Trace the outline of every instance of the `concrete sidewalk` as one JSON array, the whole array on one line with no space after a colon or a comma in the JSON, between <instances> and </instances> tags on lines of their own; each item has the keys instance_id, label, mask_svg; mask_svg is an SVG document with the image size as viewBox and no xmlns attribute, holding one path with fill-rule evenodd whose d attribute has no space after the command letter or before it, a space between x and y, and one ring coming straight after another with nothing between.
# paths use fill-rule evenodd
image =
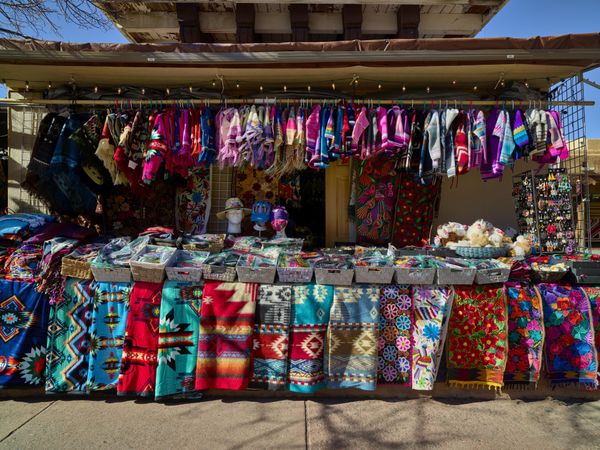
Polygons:
<instances>
[{"instance_id":1,"label":"concrete sidewalk","mask_svg":"<svg viewBox=\"0 0 600 450\"><path fill-rule=\"evenodd\" d=\"M528 402L517 400L470 401L442 401L430 399L341 401L333 399L290 400L236 399L230 397L202 400L194 403L164 404L134 400L36 397L0 400L0 449L56 449L135 448L139 449L192 448L228 449L247 448L361 448L492 448L496 449L535 448L597 448L600 444L600 402L568 403L550 399Z\"/></svg>"}]
</instances>

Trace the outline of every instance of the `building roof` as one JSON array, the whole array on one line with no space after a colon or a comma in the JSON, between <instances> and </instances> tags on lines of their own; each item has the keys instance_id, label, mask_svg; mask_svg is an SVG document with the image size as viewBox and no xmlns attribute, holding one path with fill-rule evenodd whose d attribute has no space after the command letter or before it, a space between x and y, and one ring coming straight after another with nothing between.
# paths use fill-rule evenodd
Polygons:
<instances>
[{"instance_id":1,"label":"building roof","mask_svg":"<svg viewBox=\"0 0 600 450\"><path fill-rule=\"evenodd\" d=\"M306 0L264 0L258 3L247 0L218 1L212 0L186 1L182 2L142 1L125 2L110 0L94 1L131 43L211 42L229 43L246 42L327 41L349 39L459 37L473 37L509 0L330 0L325 3Z\"/></svg>"},{"instance_id":2,"label":"building roof","mask_svg":"<svg viewBox=\"0 0 600 450\"><path fill-rule=\"evenodd\" d=\"M493 93L501 81L520 81L543 91L562 79L600 64L600 33L522 39L504 38L430 39L412 39L302 43L214 44L78 44L0 39L0 73L11 89L23 89L27 80L32 89L45 89L50 81L56 86L73 81L80 86L107 86L130 85L148 87L194 87L211 89L212 83L222 78L229 95L238 84L242 91L255 92L260 84L267 91L281 90L284 84L291 89L305 89L308 82L316 89L330 89L335 82L339 92L351 90L350 79L359 78L359 84L351 87L359 94L377 90L378 84L383 84L386 90L398 92L404 85L412 96L417 88L421 94L425 85L436 91L471 91L476 84L479 88L478 93Z\"/></svg>"}]
</instances>

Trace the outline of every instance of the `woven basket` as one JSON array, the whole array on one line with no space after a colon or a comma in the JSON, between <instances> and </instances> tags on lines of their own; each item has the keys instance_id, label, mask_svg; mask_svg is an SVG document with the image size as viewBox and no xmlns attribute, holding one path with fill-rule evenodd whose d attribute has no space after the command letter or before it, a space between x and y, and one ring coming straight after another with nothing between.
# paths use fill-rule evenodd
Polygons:
<instances>
[{"instance_id":1,"label":"woven basket","mask_svg":"<svg viewBox=\"0 0 600 450\"><path fill-rule=\"evenodd\" d=\"M475 268L437 268L437 284L444 285L468 285L473 284L476 275L477 269Z\"/></svg>"},{"instance_id":2,"label":"woven basket","mask_svg":"<svg viewBox=\"0 0 600 450\"><path fill-rule=\"evenodd\" d=\"M313 277L314 269L313 267L283 267L279 266L277 269L279 281L287 283L310 283Z\"/></svg>"},{"instance_id":3,"label":"woven basket","mask_svg":"<svg viewBox=\"0 0 600 450\"><path fill-rule=\"evenodd\" d=\"M429 285L434 284L437 269L433 268L405 267L395 267L395 283L400 284Z\"/></svg>"},{"instance_id":4,"label":"woven basket","mask_svg":"<svg viewBox=\"0 0 600 450\"><path fill-rule=\"evenodd\" d=\"M66 256L62 258L61 271L61 275L71 277L85 279L91 279L93 275L91 268L91 261L82 261Z\"/></svg>"},{"instance_id":5,"label":"woven basket","mask_svg":"<svg viewBox=\"0 0 600 450\"><path fill-rule=\"evenodd\" d=\"M475 284L488 284L503 283L507 281L509 277L511 269L509 268L491 268L487 269L478 269L475 279Z\"/></svg>"},{"instance_id":6,"label":"woven basket","mask_svg":"<svg viewBox=\"0 0 600 450\"><path fill-rule=\"evenodd\" d=\"M172 259L170 263L165 269L167 277L170 280L178 281L199 282L202 277L202 267L182 267L178 266L179 258L187 251L183 250L177 250L175 255ZM207 252L196 252L205 259L210 254Z\"/></svg>"},{"instance_id":7,"label":"woven basket","mask_svg":"<svg viewBox=\"0 0 600 450\"><path fill-rule=\"evenodd\" d=\"M105 267L96 266L92 264L91 266L91 270L96 281L109 282L131 282L131 271L130 267L123 267L119 266Z\"/></svg>"},{"instance_id":8,"label":"woven basket","mask_svg":"<svg viewBox=\"0 0 600 450\"><path fill-rule=\"evenodd\" d=\"M352 285L352 283L354 276L354 269L339 269L319 268L315 268L315 276L317 284L328 285L348 286Z\"/></svg>"},{"instance_id":9,"label":"woven basket","mask_svg":"<svg viewBox=\"0 0 600 450\"><path fill-rule=\"evenodd\" d=\"M465 258L480 259L492 259L501 257L506 256L508 250L507 247L456 247L455 252L460 256Z\"/></svg>"},{"instance_id":10,"label":"woven basket","mask_svg":"<svg viewBox=\"0 0 600 450\"><path fill-rule=\"evenodd\" d=\"M239 265L236 267L238 279L241 282L255 283L266 284L270 284L274 283L277 270L276 271L276 266L268 267L254 267L256 268L241 266Z\"/></svg>"},{"instance_id":11,"label":"woven basket","mask_svg":"<svg viewBox=\"0 0 600 450\"><path fill-rule=\"evenodd\" d=\"M211 265L207 264L202 265L203 278L209 280L214 280L231 282L235 281L237 276L236 267Z\"/></svg>"},{"instance_id":12,"label":"woven basket","mask_svg":"<svg viewBox=\"0 0 600 450\"><path fill-rule=\"evenodd\" d=\"M377 284L391 284L394 274L394 268L392 267L359 266L355 266L355 279L356 283Z\"/></svg>"},{"instance_id":13,"label":"woven basket","mask_svg":"<svg viewBox=\"0 0 600 450\"><path fill-rule=\"evenodd\" d=\"M132 258L130 262L131 273L135 281L151 282L156 283L162 283L165 278L165 269L171 262L175 255L175 249L170 247L165 247L165 249L172 249L171 253L166 261L162 263L151 263L138 261ZM140 257L145 253L143 249L133 258Z\"/></svg>"}]
</instances>

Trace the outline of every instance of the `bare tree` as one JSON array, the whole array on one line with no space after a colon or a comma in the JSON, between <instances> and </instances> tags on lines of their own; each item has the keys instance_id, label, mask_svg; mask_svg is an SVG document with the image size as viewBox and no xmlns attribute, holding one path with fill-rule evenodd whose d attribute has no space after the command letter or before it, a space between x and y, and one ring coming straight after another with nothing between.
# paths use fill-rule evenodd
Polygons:
<instances>
[{"instance_id":1,"label":"bare tree","mask_svg":"<svg viewBox=\"0 0 600 450\"><path fill-rule=\"evenodd\" d=\"M56 25L56 18L62 16L68 22L74 23L81 27L107 29L109 28L109 22L95 4L88 0L0 0L0 35L17 36L27 38L33 38L26 33L29 29L36 38L45 30L49 28L60 35L60 30Z\"/></svg>"}]
</instances>

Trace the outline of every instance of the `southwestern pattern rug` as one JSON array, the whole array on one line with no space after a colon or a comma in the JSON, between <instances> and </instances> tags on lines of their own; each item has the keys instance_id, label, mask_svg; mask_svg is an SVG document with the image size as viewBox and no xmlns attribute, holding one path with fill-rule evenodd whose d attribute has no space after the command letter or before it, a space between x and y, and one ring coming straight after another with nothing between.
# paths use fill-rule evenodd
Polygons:
<instances>
[{"instance_id":1,"label":"southwestern pattern rug","mask_svg":"<svg viewBox=\"0 0 600 450\"><path fill-rule=\"evenodd\" d=\"M249 387L272 390L277 390L285 388L287 382L290 314L292 297L292 286L261 285L259 290L256 313L256 322L254 328L252 355L252 376Z\"/></svg>"},{"instance_id":2,"label":"southwestern pattern rug","mask_svg":"<svg viewBox=\"0 0 600 450\"><path fill-rule=\"evenodd\" d=\"M541 299L538 292L533 286L522 283L507 283L505 286L508 304L508 359L504 379L507 387L517 386L521 387L530 386L534 387L540 379L544 338L544 323Z\"/></svg>"},{"instance_id":3,"label":"southwestern pattern rug","mask_svg":"<svg viewBox=\"0 0 600 450\"><path fill-rule=\"evenodd\" d=\"M156 398L172 397L177 398L197 398L202 395L195 390L195 378L203 287L203 283L197 283L174 281L166 281L163 288L160 315L158 343L158 363L156 381Z\"/></svg>"},{"instance_id":4,"label":"southwestern pattern rug","mask_svg":"<svg viewBox=\"0 0 600 450\"><path fill-rule=\"evenodd\" d=\"M364 390L375 390L377 378L377 352L380 286L362 286L360 287L335 287L333 303L330 314L329 326L327 334L327 350L325 362L328 380L328 388L356 388Z\"/></svg>"},{"instance_id":5,"label":"southwestern pattern rug","mask_svg":"<svg viewBox=\"0 0 600 450\"><path fill-rule=\"evenodd\" d=\"M127 318L129 310L129 299L131 288L131 283L97 282L93 298L93 304L92 319L90 329L90 348L87 386L89 391L100 391L116 389L121 363Z\"/></svg>"},{"instance_id":6,"label":"southwestern pattern rug","mask_svg":"<svg viewBox=\"0 0 600 450\"><path fill-rule=\"evenodd\" d=\"M117 384L117 395L136 395L144 397L154 397L155 393L158 343L158 338L160 307L163 283L134 282L130 295L130 310L127 318L126 331L122 357L121 368Z\"/></svg>"},{"instance_id":7,"label":"southwestern pattern rug","mask_svg":"<svg viewBox=\"0 0 600 450\"><path fill-rule=\"evenodd\" d=\"M502 388L507 358L508 343L507 304L503 287L496 285L481 285L479 286L455 286L455 294L452 307L449 325L447 364L447 373L448 381L451 386L466 387L481 386L491 388Z\"/></svg>"},{"instance_id":8,"label":"southwestern pattern rug","mask_svg":"<svg viewBox=\"0 0 600 450\"><path fill-rule=\"evenodd\" d=\"M296 285L292 287L292 299L290 334L288 388L291 392L312 393L326 387L326 378L323 365L324 351L324 346L333 298L333 286L311 284L307 285Z\"/></svg>"},{"instance_id":9,"label":"southwestern pattern rug","mask_svg":"<svg viewBox=\"0 0 600 450\"><path fill-rule=\"evenodd\" d=\"M414 324L412 338L412 389L419 390L433 390L441 360L447 330L449 314L455 292L451 286L413 286Z\"/></svg>"},{"instance_id":10,"label":"southwestern pattern rug","mask_svg":"<svg viewBox=\"0 0 600 450\"><path fill-rule=\"evenodd\" d=\"M48 330L46 372L46 383L45 388L47 393L61 393L65 392L78 393L87 393L87 385L90 343L90 328L92 316L95 281L72 278L66 278L62 301L55 302L50 311Z\"/></svg>"},{"instance_id":11,"label":"southwestern pattern rug","mask_svg":"<svg viewBox=\"0 0 600 450\"><path fill-rule=\"evenodd\" d=\"M199 335L195 388L201 390L214 388L219 389L240 390L248 387L250 375L250 361L256 302L259 284L249 283L234 283L214 281L206 281L202 298L202 306Z\"/></svg>"},{"instance_id":12,"label":"southwestern pattern rug","mask_svg":"<svg viewBox=\"0 0 600 450\"><path fill-rule=\"evenodd\" d=\"M48 317L50 307L47 297L37 292L34 283L16 281L0 280L0 386L6 387L19 386L37 386L43 384L46 359L46 354Z\"/></svg>"},{"instance_id":13,"label":"southwestern pattern rug","mask_svg":"<svg viewBox=\"0 0 600 450\"><path fill-rule=\"evenodd\" d=\"M585 294L580 288L568 285L540 284L538 288L542 297L545 329L546 334L545 347L545 359L547 374L551 384L565 386L570 385L596 388L598 367L597 355L594 343L593 328L590 303Z\"/></svg>"},{"instance_id":14,"label":"southwestern pattern rug","mask_svg":"<svg viewBox=\"0 0 600 450\"><path fill-rule=\"evenodd\" d=\"M411 373L411 360L413 313L413 304L411 296L411 285L392 285L381 288L380 297L379 335L377 344L378 354L378 361L377 374L379 383L406 385L410 385Z\"/></svg>"}]
</instances>

